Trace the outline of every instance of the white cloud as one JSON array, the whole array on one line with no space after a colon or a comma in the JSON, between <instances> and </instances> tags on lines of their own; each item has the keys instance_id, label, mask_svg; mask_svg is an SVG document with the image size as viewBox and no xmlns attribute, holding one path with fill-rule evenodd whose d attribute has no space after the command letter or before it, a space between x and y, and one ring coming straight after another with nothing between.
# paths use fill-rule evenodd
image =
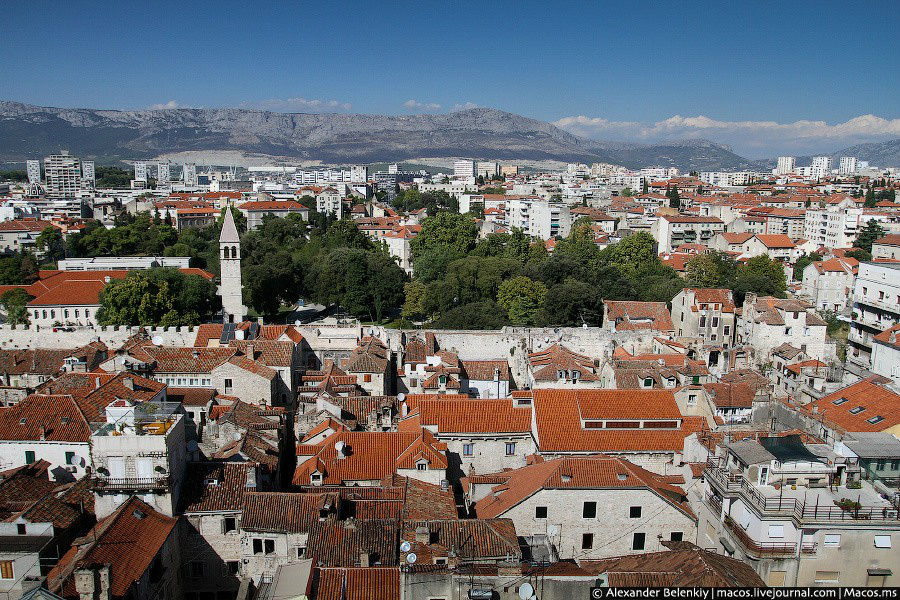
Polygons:
<instances>
[{"instance_id":1,"label":"white cloud","mask_svg":"<svg viewBox=\"0 0 900 600\"><path fill-rule=\"evenodd\" d=\"M780 123L773 121L721 121L704 116L688 117L677 115L655 123L616 121L580 115L559 119L554 124L573 133L596 139L612 139L645 142L654 142L669 139L704 138L734 146L736 152L756 157L771 156L778 152L792 152L799 153L831 151L862 142L900 138L900 119L886 119L867 113L844 122L831 125L824 121L800 120L789 123Z\"/></svg>"},{"instance_id":2,"label":"white cloud","mask_svg":"<svg viewBox=\"0 0 900 600\"><path fill-rule=\"evenodd\" d=\"M187 108L182 106L175 100L170 100L165 103L160 103L151 105L150 108L152 110L165 110L181 108Z\"/></svg>"},{"instance_id":3,"label":"white cloud","mask_svg":"<svg viewBox=\"0 0 900 600\"><path fill-rule=\"evenodd\" d=\"M466 102L464 103L457 103L451 108L449 112L456 112L476 108L480 107L476 103L470 102Z\"/></svg>"},{"instance_id":4,"label":"white cloud","mask_svg":"<svg viewBox=\"0 0 900 600\"><path fill-rule=\"evenodd\" d=\"M320 99L309 99L302 97L280 99L276 98L257 101L251 101L241 102L240 107L245 108L279 112L329 112L348 111L352 109L352 104L332 99L328 100Z\"/></svg>"},{"instance_id":5,"label":"white cloud","mask_svg":"<svg viewBox=\"0 0 900 600\"><path fill-rule=\"evenodd\" d=\"M425 103L412 99L408 99L403 105L406 109L414 111L436 111L441 109L441 105L437 103Z\"/></svg>"}]
</instances>

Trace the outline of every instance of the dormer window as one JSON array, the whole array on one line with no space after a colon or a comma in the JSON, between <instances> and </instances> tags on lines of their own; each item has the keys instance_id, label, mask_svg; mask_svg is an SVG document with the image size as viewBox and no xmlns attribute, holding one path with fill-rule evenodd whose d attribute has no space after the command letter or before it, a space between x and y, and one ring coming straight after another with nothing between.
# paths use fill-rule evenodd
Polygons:
<instances>
[{"instance_id":1,"label":"dormer window","mask_svg":"<svg viewBox=\"0 0 900 600\"><path fill-rule=\"evenodd\" d=\"M653 386L653 379L648 377L644 379L643 383L643 387L648 388Z\"/></svg>"},{"instance_id":2,"label":"dormer window","mask_svg":"<svg viewBox=\"0 0 900 600\"><path fill-rule=\"evenodd\" d=\"M571 377L572 381L578 381L580 377L580 371L574 369L571 373Z\"/></svg>"},{"instance_id":3,"label":"dormer window","mask_svg":"<svg viewBox=\"0 0 900 600\"><path fill-rule=\"evenodd\" d=\"M416 469L419 471L426 471L428 470L428 466L427 462L421 461L423 462L418 462L416 465Z\"/></svg>"}]
</instances>

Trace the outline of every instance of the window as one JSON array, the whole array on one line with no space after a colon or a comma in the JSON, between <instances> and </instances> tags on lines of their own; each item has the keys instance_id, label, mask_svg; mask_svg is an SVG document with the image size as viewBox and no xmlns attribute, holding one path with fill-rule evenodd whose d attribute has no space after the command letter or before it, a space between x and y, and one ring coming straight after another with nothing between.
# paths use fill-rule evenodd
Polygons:
<instances>
[{"instance_id":1,"label":"window","mask_svg":"<svg viewBox=\"0 0 900 600\"><path fill-rule=\"evenodd\" d=\"M642 532L638 533L634 533L633 535L632 550L643 550L645 547L646 534Z\"/></svg>"},{"instance_id":2,"label":"window","mask_svg":"<svg viewBox=\"0 0 900 600\"><path fill-rule=\"evenodd\" d=\"M835 548L840 547L841 543L841 534L825 534L824 539L824 547L828 547Z\"/></svg>"},{"instance_id":3,"label":"window","mask_svg":"<svg viewBox=\"0 0 900 600\"><path fill-rule=\"evenodd\" d=\"M232 389L233 385L232 379L228 378L227 378L225 379L224 380L224 385L225 393L229 393Z\"/></svg>"},{"instance_id":4,"label":"window","mask_svg":"<svg viewBox=\"0 0 900 600\"><path fill-rule=\"evenodd\" d=\"M730 326L726 325L725 327L724 325L723 332L725 336L729 335L730 331Z\"/></svg>"},{"instance_id":5,"label":"window","mask_svg":"<svg viewBox=\"0 0 900 600\"><path fill-rule=\"evenodd\" d=\"M849 412L854 415L858 414L864 411L866 407L860 406L856 406L858 407L851 408Z\"/></svg>"},{"instance_id":6,"label":"window","mask_svg":"<svg viewBox=\"0 0 900 600\"><path fill-rule=\"evenodd\" d=\"M304 546L300 546L296 547L296 557L298 560L304 558L306 551L306 547Z\"/></svg>"},{"instance_id":7,"label":"window","mask_svg":"<svg viewBox=\"0 0 900 600\"><path fill-rule=\"evenodd\" d=\"M706 317L701 315L699 325L700 327L704 327L706 323Z\"/></svg>"},{"instance_id":8,"label":"window","mask_svg":"<svg viewBox=\"0 0 900 600\"><path fill-rule=\"evenodd\" d=\"M688 398L688 400L687 404L690 406L696 405L697 397L695 394L690 394Z\"/></svg>"},{"instance_id":9,"label":"window","mask_svg":"<svg viewBox=\"0 0 900 600\"><path fill-rule=\"evenodd\" d=\"M226 565L228 573L236 576L239 572L239 561L227 561Z\"/></svg>"},{"instance_id":10,"label":"window","mask_svg":"<svg viewBox=\"0 0 900 600\"><path fill-rule=\"evenodd\" d=\"M683 541L683 532L679 531L675 532L673 531L670 536L670 540L674 542L678 542Z\"/></svg>"},{"instance_id":11,"label":"window","mask_svg":"<svg viewBox=\"0 0 900 600\"><path fill-rule=\"evenodd\" d=\"M66 453L65 451L65 464L70 465L72 465L74 462L75 453L71 451L67 451Z\"/></svg>"},{"instance_id":12,"label":"window","mask_svg":"<svg viewBox=\"0 0 900 600\"><path fill-rule=\"evenodd\" d=\"M582 550L592 549L593 545L593 539L594 537L592 533L584 533L582 536Z\"/></svg>"},{"instance_id":13,"label":"window","mask_svg":"<svg viewBox=\"0 0 900 600\"><path fill-rule=\"evenodd\" d=\"M548 515L548 508L545 506L535 506L535 519L546 519Z\"/></svg>"},{"instance_id":14,"label":"window","mask_svg":"<svg viewBox=\"0 0 900 600\"><path fill-rule=\"evenodd\" d=\"M472 443L467 443L463 444L463 455L466 456L470 457L474 455L474 444Z\"/></svg>"},{"instance_id":15,"label":"window","mask_svg":"<svg viewBox=\"0 0 900 600\"><path fill-rule=\"evenodd\" d=\"M717 317L713 317L712 320L712 327L718 327L719 323L719 318Z\"/></svg>"},{"instance_id":16,"label":"window","mask_svg":"<svg viewBox=\"0 0 900 600\"><path fill-rule=\"evenodd\" d=\"M583 518L596 518L596 511L597 503L593 501L588 502L584 502L583 507Z\"/></svg>"},{"instance_id":17,"label":"window","mask_svg":"<svg viewBox=\"0 0 900 600\"><path fill-rule=\"evenodd\" d=\"M874 544L876 548L892 548L892 541L890 535L874 535Z\"/></svg>"},{"instance_id":18,"label":"window","mask_svg":"<svg viewBox=\"0 0 900 600\"><path fill-rule=\"evenodd\" d=\"M35 461L35 452L31 450L27 450L26 452L25 450L25 460L26 464L33 464Z\"/></svg>"},{"instance_id":19,"label":"window","mask_svg":"<svg viewBox=\"0 0 900 600\"><path fill-rule=\"evenodd\" d=\"M366 382L368 383L372 381L372 375L370 374L364 374L363 378L364 382Z\"/></svg>"},{"instance_id":20,"label":"window","mask_svg":"<svg viewBox=\"0 0 900 600\"><path fill-rule=\"evenodd\" d=\"M195 578L201 578L204 576L205 564L200 561L192 561L190 564L190 577Z\"/></svg>"},{"instance_id":21,"label":"window","mask_svg":"<svg viewBox=\"0 0 900 600\"><path fill-rule=\"evenodd\" d=\"M878 459L876 463L876 470L885 470L886 464L886 460L884 459Z\"/></svg>"},{"instance_id":22,"label":"window","mask_svg":"<svg viewBox=\"0 0 900 600\"><path fill-rule=\"evenodd\" d=\"M252 543L253 555L262 554L263 550L263 540L258 538L253 538Z\"/></svg>"},{"instance_id":23,"label":"window","mask_svg":"<svg viewBox=\"0 0 900 600\"><path fill-rule=\"evenodd\" d=\"M506 454L507 456L511 456L515 455L516 447L516 443L512 442L509 442L505 444L505 448Z\"/></svg>"},{"instance_id":24,"label":"window","mask_svg":"<svg viewBox=\"0 0 900 600\"><path fill-rule=\"evenodd\" d=\"M264 553L267 555L274 554L275 550L275 539L264 539Z\"/></svg>"},{"instance_id":25,"label":"window","mask_svg":"<svg viewBox=\"0 0 900 600\"><path fill-rule=\"evenodd\" d=\"M791 327L785 327L785 334L786 336L791 334Z\"/></svg>"},{"instance_id":26,"label":"window","mask_svg":"<svg viewBox=\"0 0 900 600\"><path fill-rule=\"evenodd\" d=\"M840 405L847 402L849 400L845 397L841 397L833 401L834 406Z\"/></svg>"},{"instance_id":27,"label":"window","mask_svg":"<svg viewBox=\"0 0 900 600\"><path fill-rule=\"evenodd\" d=\"M769 538L784 538L784 525L769 525L768 530L768 534Z\"/></svg>"},{"instance_id":28,"label":"window","mask_svg":"<svg viewBox=\"0 0 900 600\"><path fill-rule=\"evenodd\" d=\"M22 523L18 523L17 526L17 535L26 535L27 533L27 528L26 524Z\"/></svg>"},{"instance_id":29,"label":"window","mask_svg":"<svg viewBox=\"0 0 900 600\"><path fill-rule=\"evenodd\" d=\"M644 381L644 387L652 387L653 385L653 379L651 378L645 378Z\"/></svg>"},{"instance_id":30,"label":"window","mask_svg":"<svg viewBox=\"0 0 900 600\"><path fill-rule=\"evenodd\" d=\"M868 424L869 423L874 425L884 420L884 417L880 415L877 415L867 419Z\"/></svg>"},{"instance_id":31,"label":"window","mask_svg":"<svg viewBox=\"0 0 900 600\"><path fill-rule=\"evenodd\" d=\"M228 533L237 530L236 523L236 517L224 517L222 521L222 533Z\"/></svg>"},{"instance_id":32,"label":"window","mask_svg":"<svg viewBox=\"0 0 900 600\"><path fill-rule=\"evenodd\" d=\"M816 571L815 578L815 583L837 583L839 580L839 572L835 571Z\"/></svg>"},{"instance_id":33,"label":"window","mask_svg":"<svg viewBox=\"0 0 900 600\"><path fill-rule=\"evenodd\" d=\"M427 463L423 462L419 463L417 463L416 467L418 471L427 471L427 467L428 467Z\"/></svg>"},{"instance_id":34,"label":"window","mask_svg":"<svg viewBox=\"0 0 900 600\"><path fill-rule=\"evenodd\" d=\"M10 560L0 560L0 579L8 580L9 579L14 579L14 571L13 567L14 561Z\"/></svg>"},{"instance_id":35,"label":"window","mask_svg":"<svg viewBox=\"0 0 900 600\"><path fill-rule=\"evenodd\" d=\"M894 471L900 470L900 460L892 460L890 465L890 469Z\"/></svg>"},{"instance_id":36,"label":"window","mask_svg":"<svg viewBox=\"0 0 900 600\"><path fill-rule=\"evenodd\" d=\"M641 516L642 511L641 506L631 506L629 510L629 517L632 518L640 518Z\"/></svg>"}]
</instances>

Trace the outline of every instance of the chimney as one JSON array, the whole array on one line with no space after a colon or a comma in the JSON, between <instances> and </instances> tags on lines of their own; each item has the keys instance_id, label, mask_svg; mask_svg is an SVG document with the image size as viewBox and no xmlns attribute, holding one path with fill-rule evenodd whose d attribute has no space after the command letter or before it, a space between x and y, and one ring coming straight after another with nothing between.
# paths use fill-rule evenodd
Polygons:
<instances>
[{"instance_id":1,"label":"chimney","mask_svg":"<svg viewBox=\"0 0 900 600\"><path fill-rule=\"evenodd\" d=\"M247 344L246 349L246 356L251 359L255 361L255 348L253 344Z\"/></svg>"},{"instance_id":2,"label":"chimney","mask_svg":"<svg viewBox=\"0 0 900 600\"><path fill-rule=\"evenodd\" d=\"M96 377L95 378L95 389L99 389L101 386L101 380L99 376L98 376Z\"/></svg>"},{"instance_id":3,"label":"chimney","mask_svg":"<svg viewBox=\"0 0 900 600\"><path fill-rule=\"evenodd\" d=\"M42 425L40 428L40 437L39 439L43 441L46 440L46 427Z\"/></svg>"},{"instance_id":4,"label":"chimney","mask_svg":"<svg viewBox=\"0 0 900 600\"><path fill-rule=\"evenodd\" d=\"M102 565L93 567L78 569L75 573L75 588L79 596L79 600L110 600L110 565Z\"/></svg>"},{"instance_id":5,"label":"chimney","mask_svg":"<svg viewBox=\"0 0 900 600\"><path fill-rule=\"evenodd\" d=\"M129 377L125 377L124 379L123 377L122 383L126 388L133 391L134 389L134 382L133 378Z\"/></svg>"},{"instance_id":6,"label":"chimney","mask_svg":"<svg viewBox=\"0 0 900 600\"><path fill-rule=\"evenodd\" d=\"M370 567L370 553L365 550L360 550L360 558L359 567Z\"/></svg>"},{"instance_id":7,"label":"chimney","mask_svg":"<svg viewBox=\"0 0 900 600\"><path fill-rule=\"evenodd\" d=\"M250 466L247 470L246 480L245 487L249 489L256 489L257 485L257 471L256 466Z\"/></svg>"},{"instance_id":8,"label":"chimney","mask_svg":"<svg viewBox=\"0 0 900 600\"><path fill-rule=\"evenodd\" d=\"M430 529L426 526L418 526L415 531L415 542L422 544L430 544Z\"/></svg>"}]
</instances>

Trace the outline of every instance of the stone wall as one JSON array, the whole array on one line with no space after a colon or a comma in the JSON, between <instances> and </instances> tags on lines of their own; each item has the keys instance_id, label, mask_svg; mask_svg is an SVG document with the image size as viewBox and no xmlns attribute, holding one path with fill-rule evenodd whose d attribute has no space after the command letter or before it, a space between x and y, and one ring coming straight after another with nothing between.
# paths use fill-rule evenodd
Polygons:
<instances>
[{"instance_id":1,"label":"stone wall","mask_svg":"<svg viewBox=\"0 0 900 600\"><path fill-rule=\"evenodd\" d=\"M32 348L77 348L94 341L102 341L112 350L118 348L130 337L143 329L153 338L157 339L162 345L181 346L193 346L196 333L196 327L149 327L145 328L124 326L95 326L73 327L66 331L61 328L40 327L12 326L4 323L0 328L0 348L7 349Z\"/></svg>"}]
</instances>

